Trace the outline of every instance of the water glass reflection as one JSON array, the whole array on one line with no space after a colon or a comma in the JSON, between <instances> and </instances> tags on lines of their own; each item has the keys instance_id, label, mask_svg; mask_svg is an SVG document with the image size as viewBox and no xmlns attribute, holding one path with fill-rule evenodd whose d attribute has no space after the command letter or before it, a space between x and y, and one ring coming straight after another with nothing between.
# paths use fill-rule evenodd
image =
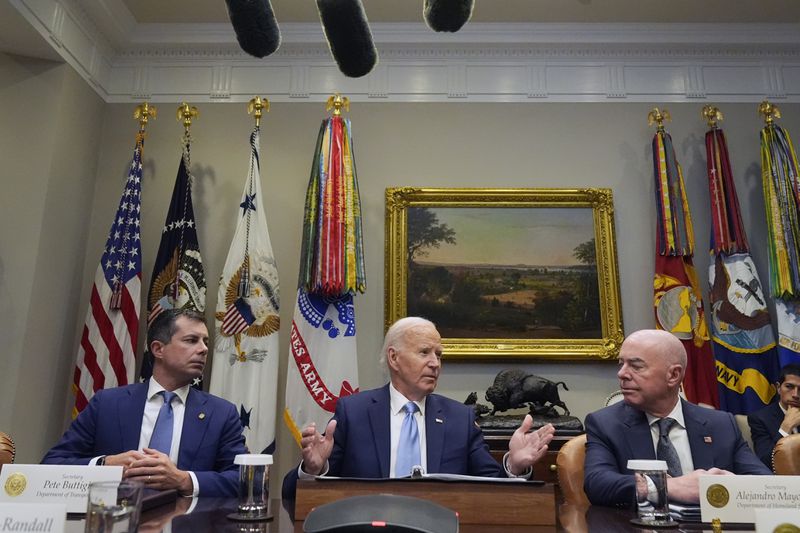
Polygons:
<instances>
[{"instance_id":1,"label":"water glass reflection","mask_svg":"<svg viewBox=\"0 0 800 533\"><path fill-rule=\"evenodd\" d=\"M134 533L137 529L141 508L144 486L141 482L131 481L114 481L110 482L97 482L89 485L85 533Z\"/></svg>"}]
</instances>

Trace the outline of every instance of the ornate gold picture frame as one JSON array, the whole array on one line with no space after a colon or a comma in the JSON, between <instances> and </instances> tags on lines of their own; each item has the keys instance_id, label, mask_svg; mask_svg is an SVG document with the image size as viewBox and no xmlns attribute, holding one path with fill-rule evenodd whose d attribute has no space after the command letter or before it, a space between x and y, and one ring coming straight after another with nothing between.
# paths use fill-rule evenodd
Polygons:
<instances>
[{"instance_id":1,"label":"ornate gold picture frame","mask_svg":"<svg viewBox=\"0 0 800 533\"><path fill-rule=\"evenodd\" d=\"M616 359L623 336L615 237L612 190L604 188L574 189L386 188L385 257L385 328L401 317L417 314L435 321L443 337L444 358L490 361L526 359L533 360L571 360Z\"/></svg>"}]
</instances>

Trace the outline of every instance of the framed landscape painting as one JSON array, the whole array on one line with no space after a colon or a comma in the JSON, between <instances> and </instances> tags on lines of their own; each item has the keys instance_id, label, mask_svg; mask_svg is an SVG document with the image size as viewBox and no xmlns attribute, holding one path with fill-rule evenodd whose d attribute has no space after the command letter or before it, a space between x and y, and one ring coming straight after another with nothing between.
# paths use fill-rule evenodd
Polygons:
<instances>
[{"instance_id":1,"label":"framed landscape painting","mask_svg":"<svg viewBox=\"0 0 800 533\"><path fill-rule=\"evenodd\" d=\"M455 189L402 187L386 189L385 327L405 316L422 316L433 321L442 335L445 358L493 361L505 359L582 360L616 359L623 336L614 228L613 196L610 189Z\"/></svg>"}]
</instances>

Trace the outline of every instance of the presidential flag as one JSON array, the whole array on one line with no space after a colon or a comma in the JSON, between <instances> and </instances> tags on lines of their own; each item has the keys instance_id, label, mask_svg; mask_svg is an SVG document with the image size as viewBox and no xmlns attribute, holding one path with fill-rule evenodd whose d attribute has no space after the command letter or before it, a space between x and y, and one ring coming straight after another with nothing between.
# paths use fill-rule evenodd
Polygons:
<instances>
[{"instance_id":1,"label":"presidential flag","mask_svg":"<svg viewBox=\"0 0 800 533\"><path fill-rule=\"evenodd\" d=\"M277 411L277 381L279 354L278 333L280 325L279 309L280 303L277 265L273 253L263 203L260 173L260 129L257 125L250 136L250 152L249 169L239 207L237 225L220 280L215 320L215 342L210 387L210 392L229 400L237 406L248 448L255 453L270 453L274 452Z\"/></svg>"},{"instance_id":2,"label":"presidential flag","mask_svg":"<svg viewBox=\"0 0 800 533\"><path fill-rule=\"evenodd\" d=\"M335 113L333 117L323 121L319 132L306 199L299 279L296 304L290 335L290 356L288 366L284 420L298 443L301 429L313 421L321 432L333 414L338 398L358 392L356 344L356 324L353 300L354 293L365 291L365 273L363 255L360 201L353 154L353 145L350 121Z\"/></svg>"},{"instance_id":3,"label":"presidential flag","mask_svg":"<svg viewBox=\"0 0 800 533\"><path fill-rule=\"evenodd\" d=\"M776 107L764 101L758 110L767 116L767 125L761 132L762 182L765 202L768 233L770 276L770 287L776 306L778 337L778 349L781 367L791 363L800 364L800 173L796 154L788 132L774 123L772 119L781 117Z\"/></svg>"},{"instance_id":4,"label":"presidential flag","mask_svg":"<svg viewBox=\"0 0 800 533\"><path fill-rule=\"evenodd\" d=\"M152 323L158 314L165 309L179 308L196 310L202 313L205 309L206 291L206 283L203 264L199 246L192 199L192 185L193 179L189 172L189 145L186 144L180 161L172 196L162 233L161 239L153 270L147 301L148 325ZM153 358L146 346L145 354L139 378L144 381L152 375ZM196 378L192 384L197 388L201 388L201 378Z\"/></svg>"},{"instance_id":5,"label":"presidential flag","mask_svg":"<svg viewBox=\"0 0 800 533\"><path fill-rule=\"evenodd\" d=\"M712 224L710 251L713 259L709 267L711 329L719 390L720 408L736 414L747 414L758 410L770 403L775 393L775 383L779 372L776 345L764 292L754 263L750 255L746 234L743 225L724 133L715 125L705 135ZM709 106L707 110L714 122L721 116L716 109Z\"/></svg>"},{"instance_id":6,"label":"presidential flag","mask_svg":"<svg viewBox=\"0 0 800 533\"><path fill-rule=\"evenodd\" d=\"M123 193L96 273L77 357L72 388L76 397L72 415L77 417L97 390L129 384L133 381L135 369L135 354L138 336L141 288L141 257L140 226L143 132L137 135L132 161Z\"/></svg>"},{"instance_id":7,"label":"presidential flag","mask_svg":"<svg viewBox=\"0 0 800 533\"><path fill-rule=\"evenodd\" d=\"M660 124L652 142L653 154L657 215L657 236L656 265L654 279L654 305L657 327L672 333L682 341L687 353L687 368L682 386L687 399L692 402L718 407L715 365L709 341L709 336L703 310L702 296L692 260L694 241L693 228L681 170L674 153L671 137Z\"/></svg>"}]
</instances>

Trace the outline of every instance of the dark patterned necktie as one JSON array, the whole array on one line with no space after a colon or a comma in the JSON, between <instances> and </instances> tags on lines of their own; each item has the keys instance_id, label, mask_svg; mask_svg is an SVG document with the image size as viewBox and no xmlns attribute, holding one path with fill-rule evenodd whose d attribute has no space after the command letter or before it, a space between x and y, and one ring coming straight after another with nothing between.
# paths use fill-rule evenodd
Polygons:
<instances>
[{"instance_id":1,"label":"dark patterned necktie","mask_svg":"<svg viewBox=\"0 0 800 533\"><path fill-rule=\"evenodd\" d=\"M676 420L668 417L660 419L656 422L659 430L659 437L656 451L657 459L665 461L668 467L668 474L673 477L677 477L682 475L682 469L678 455L669 437L669 433L672 427L677 424Z\"/></svg>"}]
</instances>

